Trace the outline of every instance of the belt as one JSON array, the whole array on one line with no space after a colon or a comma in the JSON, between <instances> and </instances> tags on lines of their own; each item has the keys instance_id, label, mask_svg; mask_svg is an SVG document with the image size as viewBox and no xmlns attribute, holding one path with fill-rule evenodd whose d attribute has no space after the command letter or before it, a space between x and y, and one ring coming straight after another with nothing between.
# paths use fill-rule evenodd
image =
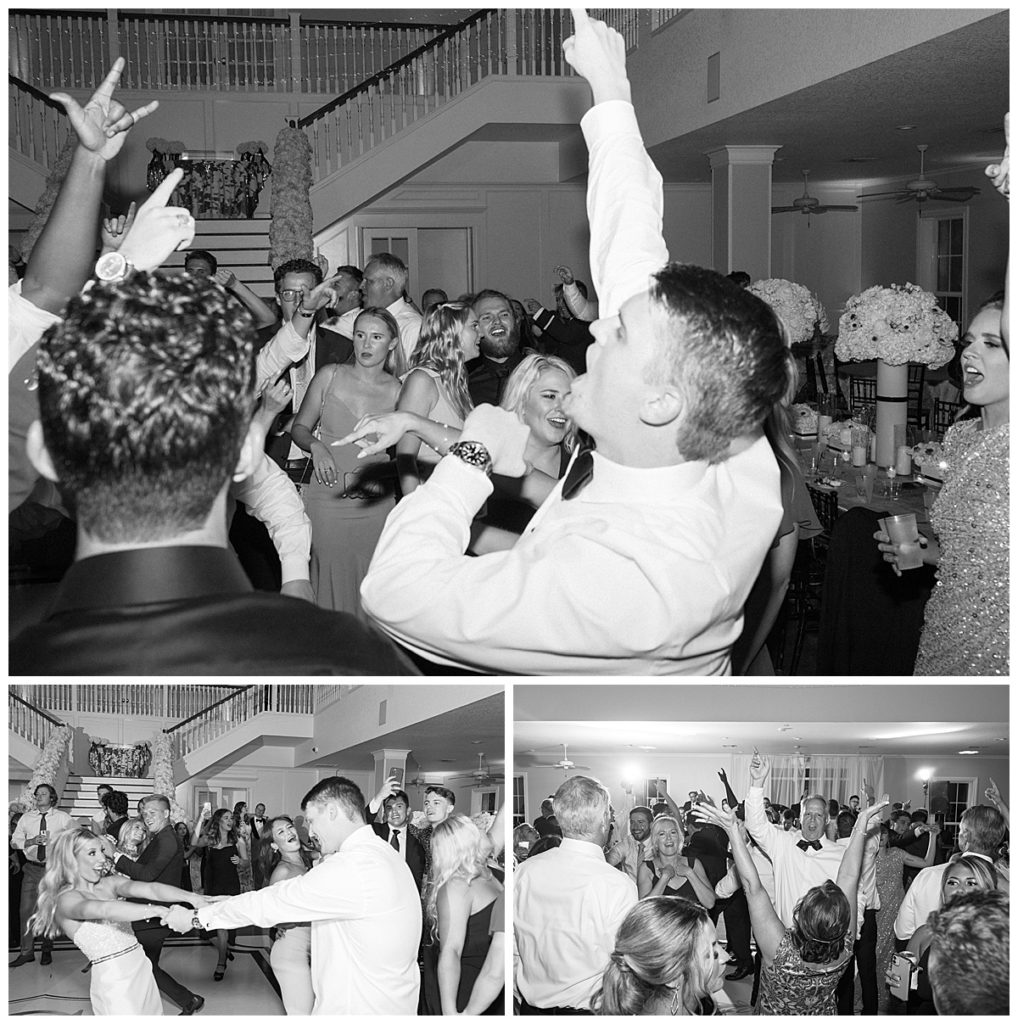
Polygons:
<instances>
[{"instance_id":1,"label":"belt","mask_svg":"<svg viewBox=\"0 0 1018 1024\"><path fill-rule=\"evenodd\" d=\"M96 965L124 955L140 948L140 943L134 943L136 944L122 950L94 960L89 961L92 966Z\"/></svg>"}]
</instances>

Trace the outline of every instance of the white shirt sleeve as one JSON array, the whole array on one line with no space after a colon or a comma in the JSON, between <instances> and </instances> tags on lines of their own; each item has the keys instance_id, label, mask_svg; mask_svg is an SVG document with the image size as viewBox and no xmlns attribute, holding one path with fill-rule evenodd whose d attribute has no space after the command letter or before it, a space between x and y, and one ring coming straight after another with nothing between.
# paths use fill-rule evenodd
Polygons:
<instances>
[{"instance_id":1,"label":"white shirt sleeve","mask_svg":"<svg viewBox=\"0 0 1018 1024\"><path fill-rule=\"evenodd\" d=\"M625 300L648 290L650 276L668 263L668 252L663 235L663 186L661 177L646 151L632 104L625 101L617 100L594 105L583 117L581 125L589 150L587 209L590 226L590 260L594 290L600 298L600 316L615 317Z\"/></svg>"},{"instance_id":2,"label":"white shirt sleeve","mask_svg":"<svg viewBox=\"0 0 1018 1024\"><path fill-rule=\"evenodd\" d=\"M27 832L26 827L27 812L19 820L15 828L11 841L11 845L18 850L24 851L26 842L30 837Z\"/></svg>"},{"instance_id":3,"label":"white shirt sleeve","mask_svg":"<svg viewBox=\"0 0 1018 1024\"><path fill-rule=\"evenodd\" d=\"M598 306L597 302L584 297L575 282L563 285L563 295L567 306L575 318L587 322L592 322L598 318Z\"/></svg>"},{"instance_id":4,"label":"white shirt sleeve","mask_svg":"<svg viewBox=\"0 0 1018 1024\"><path fill-rule=\"evenodd\" d=\"M745 823L750 834L764 852L773 860L776 834L766 816L763 800L763 787L751 786L745 799Z\"/></svg>"},{"instance_id":5,"label":"white shirt sleeve","mask_svg":"<svg viewBox=\"0 0 1018 1024\"><path fill-rule=\"evenodd\" d=\"M897 938L903 941L908 941L918 928L925 921L919 921L917 911L917 884L920 878L917 876L905 894L894 922L894 931Z\"/></svg>"},{"instance_id":6,"label":"white shirt sleeve","mask_svg":"<svg viewBox=\"0 0 1018 1024\"><path fill-rule=\"evenodd\" d=\"M307 338L302 338L288 321L258 353L256 359L256 394L261 394L265 387L280 376L290 365L303 359L310 350L311 338L310 332Z\"/></svg>"},{"instance_id":7,"label":"white shirt sleeve","mask_svg":"<svg viewBox=\"0 0 1018 1024\"><path fill-rule=\"evenodd\" d=\"M252 474L243 481L230 483L231 495L246 505L253 516L265 524L281 563L283 583L309 580L309 565L311 541L311 525L300 497L291 481L264 452Z\"/></svg>"},{"instance_id":8,"label":"white shirt sleeve","mask_svg":"<svg viewBox=\"0 0 1018 1024\"><path fill-rule=\"evenodd\" d=\"M741 888L741 882L733 864L729 867L725 876L715 885L715 895L719 898L726 898L731 896Z\"/></svg>"},{"instance_id":9,"label":"white shirt sleeve","mask_svg":"<svg viewBox=\"0 0 1018 1024\"><path fill-rule=\"evenodd\" d=\"M8 288L8 325L9 347L8 373L12 370L18 361L41 337L49 327L62 321L61 317L37 306L22 295L23 281L19 280Z\"/></svg>"}]
</instances>

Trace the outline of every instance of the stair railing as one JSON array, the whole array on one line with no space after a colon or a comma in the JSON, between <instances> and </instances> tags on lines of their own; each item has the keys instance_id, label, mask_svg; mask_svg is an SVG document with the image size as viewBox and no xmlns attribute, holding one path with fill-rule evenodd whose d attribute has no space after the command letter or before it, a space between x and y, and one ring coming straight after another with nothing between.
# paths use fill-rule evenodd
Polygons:
<instances>
[{"instance_id":1,"label":"stair railing","mask_svg":"<svg viewBox=\"0 0 1018 1024\"><path fill-rule=\"evenodd\" d=\"M22 155L49 170L55 163L68 134L68 125L63 107L49 98L45 93L17 77L9 73L9 146Z\"/></svg>"},{"instance_id":2,"label":"stair railing","mask_svg":"<svg viewBox=\"0 0 1018 1024\"><path fill-rule=\"evenodd\" d=\"M39 709L9 690L8 699L8 719L9 729L35 746L42 748L53 730L62 726L64 723Z\"/></svg>"}]
</instances>

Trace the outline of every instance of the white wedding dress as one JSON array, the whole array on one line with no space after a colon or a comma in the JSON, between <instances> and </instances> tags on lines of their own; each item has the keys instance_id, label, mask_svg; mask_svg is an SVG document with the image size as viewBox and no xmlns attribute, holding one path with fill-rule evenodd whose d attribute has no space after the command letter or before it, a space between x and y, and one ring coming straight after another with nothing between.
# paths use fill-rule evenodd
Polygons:
<instances>
[{"instance_id":1,"label":"white wedding dress","mask_svg":"<svg viewBox=\"0 0 1018 1024\"><path fill-rule=\"evenodd\" d=\"M94 1015L107 1016L146 1016L163 1014L163 1006L150 964L129 923L118 922L82 921L74 934L73 942L92 962L91 972L90 997Z\"/></svg>"}]
</instances>

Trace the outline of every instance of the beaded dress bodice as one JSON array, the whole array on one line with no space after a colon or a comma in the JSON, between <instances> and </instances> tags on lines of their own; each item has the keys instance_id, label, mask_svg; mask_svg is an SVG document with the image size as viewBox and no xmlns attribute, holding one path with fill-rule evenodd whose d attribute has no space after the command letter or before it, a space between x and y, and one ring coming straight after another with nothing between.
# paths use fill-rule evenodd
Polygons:
<instances>
[{"instance_id":1,"label":"beaded dress bodice","mask_svg":"<svg viewBox=\"0 0 1018 1024\"><path fill-rule=\"evenodd\" d=\"M137 944L137 939L129 923L123 922L91 921L82 921L75 933L73 943L93 962L123 951Z\"/></svg>"},{"instance_id":2,"label":"beaded dress bodice","mask_svg":"<svg viewBox=\"0 0 1018 1024\"><path fill-rule=\"evenodd\" d=\"M954 424L944 440L944 458L948 465L948 477L931 510L931 522L941 548L936 587L926 607L925 620L915 671L917 675L1004 675L1008 674L1009 607L1009 424L983 431L977 419Z\"/></svg>"}]
</instances>

